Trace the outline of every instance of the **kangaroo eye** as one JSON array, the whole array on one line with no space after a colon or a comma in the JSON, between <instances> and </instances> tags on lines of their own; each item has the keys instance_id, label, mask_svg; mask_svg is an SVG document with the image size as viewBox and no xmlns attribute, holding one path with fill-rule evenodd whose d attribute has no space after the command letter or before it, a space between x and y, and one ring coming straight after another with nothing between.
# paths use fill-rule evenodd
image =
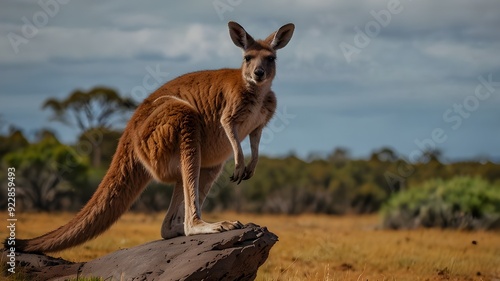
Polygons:
<instances>
[{"instance_id":1,"label":"kangaroo eye","mask_svg":"<svg viewBox=\"0 0 500 281\"><path fill-rule=\"evenodd\" d=\"M273 62L277 59L276 58L275 56L268 56L267 59L268 61Z\"/></svg>"},{"instance_id":2,"label":"kangaroo eye","mask_svg":"<svg viewBox=\"0 0 500 281\"><path fill-rule=\"evenodd\" d=\"M247 56L244 56L244 60L247 62L249 62L252 58L253 57L249 55L245 55Z\"/></svg>"}]
</instances>

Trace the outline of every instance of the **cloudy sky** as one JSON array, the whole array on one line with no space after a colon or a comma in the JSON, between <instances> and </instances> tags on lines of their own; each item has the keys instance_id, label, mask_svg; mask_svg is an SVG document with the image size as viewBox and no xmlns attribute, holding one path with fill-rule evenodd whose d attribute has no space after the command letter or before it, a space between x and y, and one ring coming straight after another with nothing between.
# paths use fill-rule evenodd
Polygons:
<instances>
[{"instance_id":1,"label":"cloudy sky","mask_svg":"<svg viewBox=\"0 0 500 281\"><path fill-rule=\"evenodd\" d=\"M283 155L293 152L304 157L312 153L328 153L336 147L347 147L355 157L364 157L382 146L388 146L405 156L416 157L421 150L435 146L449 159L480 157L500 160L500 2L451 0L436 1L386 0L344 1L310 0L282 1L217 0L203 1L178 1L176 5L166 1L146 1L8 0L0 2L0 115L4 122L22 128L29 134L46 127L56 130L62 140L72 142L76 131L49 121L49 112L41 111L41 104L49 97L63 98L75 89L87 90L98 85L108 86L138 100L154 90L151 83L145 85L144 80L148 75L154 78L155 87L186 72L225 67L240 67L241 51L231 43L227 29L227 21L236 20L254 37L263 38L287 22L295 23L296 31L289 45L278 52L278 74L273 85L279 101L278 113L262 139L262 152L271 155Z\"/></svg>"}]
</instances>

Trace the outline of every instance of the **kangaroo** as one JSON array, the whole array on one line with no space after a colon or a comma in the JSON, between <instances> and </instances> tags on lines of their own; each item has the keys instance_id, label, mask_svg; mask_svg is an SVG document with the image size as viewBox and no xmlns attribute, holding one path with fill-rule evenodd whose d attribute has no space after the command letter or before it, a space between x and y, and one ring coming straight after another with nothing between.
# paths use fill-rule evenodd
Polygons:
<instances>
[{"instance_id":1,"label":"kangaroo","mask_svg":"<svg viewBox=\"0 0 500 281\"><path fill-rule=\"evenodd\" d=\"M224 164L230 156L234 155L235 166L231 181L239 183L252 177L258 161L258 150L262 130L272 117L276 108L276 96L270 88L276 73L276 51L286 46L293 35L294 24L286 24L263 40L255 40L237 22L228 22L230 37L235 45L243 50L243 62L239 69L207 70L185 74L168 82L155 91L140 104L126 126L106 175L89 201L69 223L44 235L31 239L16 239L16 250L23 252L54 252L75 246L94 238L109 228L127 210L152 179L165 183L175 183L171 201L161 228L161 236L165 239L181 236L221 232L244 227L239 221L226 221L209 223L202 220L200 209L212 185L220 174ZM251 159L246 166L241 141L248 136L250 140Z\"/></svg>"}]
</instances>

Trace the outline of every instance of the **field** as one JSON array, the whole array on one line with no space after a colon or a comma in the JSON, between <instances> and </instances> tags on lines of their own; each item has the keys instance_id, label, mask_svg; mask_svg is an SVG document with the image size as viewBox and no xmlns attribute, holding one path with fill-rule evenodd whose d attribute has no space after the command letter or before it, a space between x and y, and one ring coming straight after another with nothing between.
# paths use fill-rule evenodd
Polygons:
<instances>
[{"instance_id":1,"label":"field","mask_svg":"<svg viewBox=\"0 0 500 281\"><path fill-rule=\"evenodd\" d=\"M279 241L272 249L268 260L260 269L257 280L500 280L500 234L493 232L469 232L432 229L423 229L408 231L391 231L378 229L379 218L375 216L350 216L338 217L321 215L281 216L226 213L204 215L207 221L227 219L251 222L265 226L279 236ZM121 248L126 248L159 238L159 230L164 214L135 214L129 213L124 216L108 231L98 238L78 247L51 255L74 261L83 261L95 258ZM20 238L32 237L53 229L69 221L73 214L18 214L17 235Z\"/></svg>"}]
</instances>

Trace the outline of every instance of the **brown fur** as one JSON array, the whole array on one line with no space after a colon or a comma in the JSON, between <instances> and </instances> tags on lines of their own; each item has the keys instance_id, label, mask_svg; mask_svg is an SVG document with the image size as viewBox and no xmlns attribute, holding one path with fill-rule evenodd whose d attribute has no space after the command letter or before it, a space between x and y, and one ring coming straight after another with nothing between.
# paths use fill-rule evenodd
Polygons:
<instances>
[{"instance_id":1,"label":"brown fur","mask_svg":"<svg viewBox=\"0 0 500 281\"><path fill-rule=\"evenodd\" d=\"M235 160L235 170L231 179L238 183L251 177L257 164L259 143L262 130L274 114L276 106L276 98L270 87L275 74L275 64L276 50L285 46L293 35L294 26L290 24L284 26L264 40L255 41L238 23L229 22L231 40L244 51L244 60L240 69L225 69L195 72L183 75L165 84L143 101L130 120L121 138L109 170L93 196L80 212L66 225L37 238L16 241L17 250L27 252L49 252L62 250L82 243L97 236L111 226L130 206L152 178L165 183L176 183L170 206L162 226L161 233L163 238L204 233L214 233L242 227L241 222L228 222L207 223L202 220L200 208L211 186L219 175L224 163L233 152ZM246 166L240 142L249 134L252 153L251 161Z\"/></svg>"}]
</instances>

